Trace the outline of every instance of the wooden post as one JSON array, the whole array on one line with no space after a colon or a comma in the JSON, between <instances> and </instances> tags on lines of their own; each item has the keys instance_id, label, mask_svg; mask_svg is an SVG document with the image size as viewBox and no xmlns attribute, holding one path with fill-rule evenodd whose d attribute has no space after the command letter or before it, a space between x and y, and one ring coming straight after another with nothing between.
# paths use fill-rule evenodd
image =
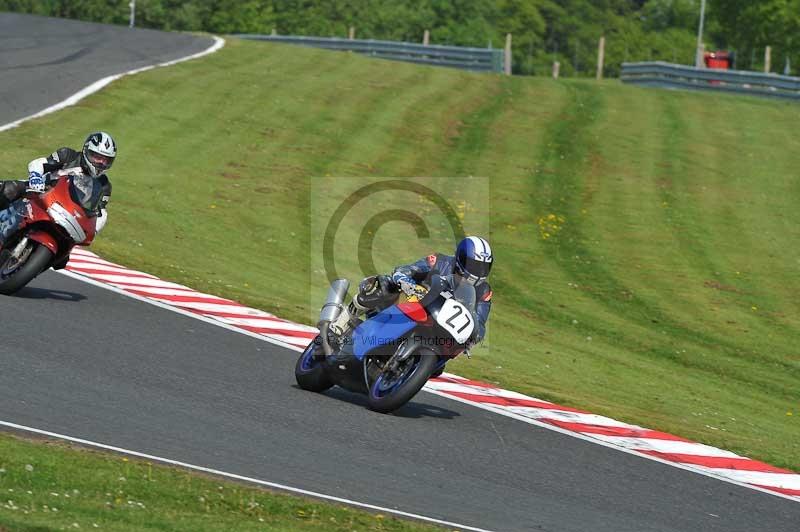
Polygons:
<instances>
[{"instance_id":1,"label":"wooden post","mask_svg":"<svg viewBox=\"0 0 800 532\"><path fill-rule=\"evenodd\" d=\"M271 34L272 36L276 36L277 35L277 31L276 28L272 28Z\"/></svg>"},{"instance_id":2,"label":"wooden post","mask_svg":"<svg viewBox=\"0 0 800 532\"><path fill-rule=\"evenodd\" d=\"M769 73L771 70L771 46L766 46L765 50L764 71L765 73Z\"/></svg>"},{"instance_id":3,"label":"wooden post","mask_svg":"<svg viewBox=\"0 0 800 532\"><path fill-rule=\"evenodd\" d=\"M424 32L423 39L423 44L424 46L428 46L429 44L430 34L429 30L426 29Z\"/></svg>"},{"instance_id":4,"label":"wooden post","mask_svg":"<svg viewBox=\"0 0 800 532\"><path fill-rule=\"evenodd\" d=\"M355 36L355 28L352 26L349 27L348 38L350 40L354 40Z\"/></svg>"},{"instance_id":5,"label":"wooden post","mask_svg":"<svg viewBox=\"0 0 800 532\"><path fill-rule=\"evenodd\" d=\"M560 62L556 61L554 61L552 69L552 73L553 79L557 79L559 78L560 70Z\"/></svg>"},{"instance_id":6,"label":"wooden post","mask_svg":"<svg viewBox=\"0 0 800 532\"><path fill-rule=\"evenodd\" d=\"M604 60L605 36L600 38L598 48L598 58L596 80L603 80Z\"/></svg>"},{"instance_id":7,"label":"wooden post","mask_svg":"<svg viewBox=\"0 0 800 532\"><path fill-rule=\"evenodd\" d=\"M504 55L504 73L507 75L511 75L512 69L512 59L511 55L512 51L512 36L509 32L506 36L505 50Z\"/></svg>"}]
</instances>

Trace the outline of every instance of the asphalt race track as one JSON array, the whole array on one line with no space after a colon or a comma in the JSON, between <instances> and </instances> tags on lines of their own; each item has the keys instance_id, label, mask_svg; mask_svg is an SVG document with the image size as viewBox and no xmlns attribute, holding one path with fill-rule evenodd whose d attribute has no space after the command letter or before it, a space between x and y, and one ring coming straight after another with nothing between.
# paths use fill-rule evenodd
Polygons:
<instances>
[{"instance_id":1,"label":"asphalt race track","mask_svg":"<svg viewBox=\"0 0 800 532\"><path fill-rule=\"evenodd\" d=\"M25 117L68 97L101 78L196 53L208 48L212 42L210 38L51 18L7 13L0 13L0 125Z\"/></svg>"},{"instance_id":2,"label":"asphalt race track","mask_svg":"<svg viewBox=\"0 0 800 532\"><path fill-rule=\"evenodd\" d=\"M303 392L294 386L295 352L99 288L49 271L14 297L0 297L0 420L6 421L255 478L473 526L495 530L595 531L621 532L682 531L754 532L759 530L798 532L800 504L610 449L426 393L394 416L368 412L361 397L335 390L325 395ZM52 46L45 40L38 55L32 38L21 52L24 60L4 48L0 73L4 99L0 123L15 118L4 105L32 112L59 101L55 92L41 92L36 109L30 92L6 94L17 71L6 65L46 63ZM190 43L183 36L160 34L162 54L171 38L176 40L171 56L198 51L211 43ZM21 20L37 25L36 19L0 15L0 29L11 25L21 34ZM93 81L63 64L61 76L73 75L73 91ZM129 42L130 68L147 63L144 50ZM45 80L49 65L26 69L26 76ZM96 64L98 75L118 72L121 65L116 58L106 71ZM62 48L78 50L88 41L79 36ZM54 21L45 20L64 40L69 34Z\"/></svg>"}]
</instances>

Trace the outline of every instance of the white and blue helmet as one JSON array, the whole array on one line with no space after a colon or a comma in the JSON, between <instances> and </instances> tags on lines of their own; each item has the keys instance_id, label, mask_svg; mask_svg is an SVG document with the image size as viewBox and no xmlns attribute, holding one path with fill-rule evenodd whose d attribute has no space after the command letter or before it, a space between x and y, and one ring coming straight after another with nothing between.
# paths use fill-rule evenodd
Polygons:
<instances>
[{"instance_id":1,"label":"white and blue helmet","mask_svg":"<svg viewBox=\"0 0 800 532\"><path fill-rule=\"evenodd\" d=\"M81 165L86 173L92 177L96 177L108 170L112 165L117 154L116 144L112 137L106 132L99 131L90 134L87 138L84 144L81 155Z\"/></svg>"},{"instance_id":2,"label":"white and blue helmet","mask_svg":"<svg viewBox=\"0 0 800 532\"><path fill-rule=\"evenodd\" d=\"M480 237L470 236L461 240L457 246L455 257L455 264L456 272L463 276L466 280L472 284L477 284L485 280L489 275L493 262L493 257L490 245L486 240Z\"/></svg>"}]
</instances>

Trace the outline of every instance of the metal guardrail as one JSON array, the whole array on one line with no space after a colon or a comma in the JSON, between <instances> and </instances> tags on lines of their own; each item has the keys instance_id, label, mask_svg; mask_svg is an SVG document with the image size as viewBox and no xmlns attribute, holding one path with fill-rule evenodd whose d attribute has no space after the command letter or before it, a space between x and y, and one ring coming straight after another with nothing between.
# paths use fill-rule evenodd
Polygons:
<instances>
[{"instance_id":1,"label":"metal guardrail","mask_svg":"<svg viewBox=\"0 0 800 532\"><path fill-rule=\"evenodd\" d=\"M722 91L742 94L793 99L800 100L800 78L780 75L746 71L722 70L699 68L662 62L642 62L640 63L623 63L621 77L622 82L657 87Z\"/></svg>"},{"instance_id":2,"label":"metal guardrail","mask_svg":"<svg viewBox=\"0 0 800 532\"><path fill-rule=\"evenodd\" d=\"M504 64L504 51L499 49L435 45L426 45L404 42L336 38L272 35L236 34L235 37L246 39L295 44L326 49L355 52L379 58L455 68L474 71L503 73Z\"/></svg>"}]
</instances>

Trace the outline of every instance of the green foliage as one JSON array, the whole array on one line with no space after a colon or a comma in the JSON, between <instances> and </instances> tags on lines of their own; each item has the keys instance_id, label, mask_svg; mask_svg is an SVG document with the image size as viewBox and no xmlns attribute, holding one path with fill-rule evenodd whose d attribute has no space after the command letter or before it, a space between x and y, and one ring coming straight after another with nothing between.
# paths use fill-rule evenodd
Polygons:
<instances>
[{"instance_id":1,"label":"green foliage","mask_svg":"<svg viewBox=\"0 0 800 532\"><path fill-rule=\"evenodd\" d=\"M698 19L700 8L700 0L649 0L644 5L641 11L641 15L644 27L648 30L654 31L665 30L672 28L692 28L698 23Z\"/></svg>"},{"instance_id":2,"label":"green foliage","mask_svg":"<svg viewBox=\"0 0 800 532\"><path fill-rule=\"evenodd\" d=\"M397 0L392 2L366 0L137 0L137 25L154 29L230 33L270 33L273 29L282 34L346 37L349 27L355 27L357 37L420 42L425 29L430 30L432 43L485 47L503 47L506 33L513 34L513 66L517 74L547 74L554 61L561 61L563 75L593 75L596 69L598 39L606 36L606 75L617 76L622 61L659 60L689 64L694 60L697 27L701 0ZM800 63L800 0L708 0L706 41L708 49L723 48L737 50L740 68L760 68L764 45L773 45L773 63L778 69L789 58L794 65ZM24 12L118 24L128 23L128 0L0 0L0 10Z\"/></svg>"},{"instance_id":3,"label":"green foliage","mask_svg":"<svg viewBox=\"0 0 800 532\"><path fill-rule=\"evenodd\" d=\"M597 39L602 35L617 34L619 42L609 48L609 74L618 73L618 63L629 58L650 57L655 53L666 54L661 59L670 59L670 53L657 36L686 19L681 9L653 8L658 25L645 30L639 17L641 2L621 0L407 0L388 2L377 0L201 0L186 1L166 0L138 0L136 18L138 26L167 30L204 31L220 33L269 33L274 29L281 34L325 36L347 36L349 26L355 27L358 38L368 38L420 42L425 29L430 30L432 43L485 47L503 47L507 33L513 34L513 63L516 74L548 73L553 60L561 60L564 74L591 74L596 67ZM125 24L129 18L128 0L0 0L0 10L18 11L110 23ZM691 57L691 46L671 56ZM678 38L675 45L684 47L689 38ZM682 27L679 33L691 34ZM660 4L671 4L666 0L660 0Z\"/></svg>"},{"instance_id":4,"label":"green foliage","mask_svg":"<svg viewBox=\"0 0 800 532\"><path fill-rule=\"evenodd\" d=\"M761 0L757 2L741 0L709 0L710 15L716 23L711 32L717 42L740 51L741 67L757 69L762 67L763 50L765 46L773 46L773 70L781 70L787 58L795 65L800 64L800 0Z\"/></svg>"}]
</instances>

